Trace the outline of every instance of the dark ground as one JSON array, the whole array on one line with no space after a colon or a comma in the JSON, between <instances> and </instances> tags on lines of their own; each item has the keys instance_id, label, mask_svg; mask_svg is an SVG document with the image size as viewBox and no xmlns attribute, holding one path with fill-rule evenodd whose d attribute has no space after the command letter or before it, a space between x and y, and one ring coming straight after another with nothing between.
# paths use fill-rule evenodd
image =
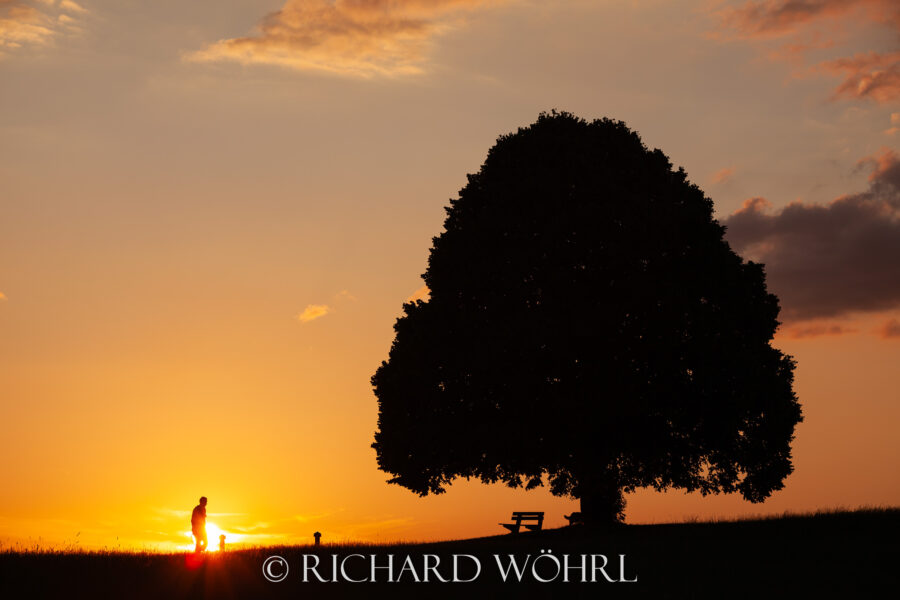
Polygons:
<instances>
[{"instance_id":1,"label":"dark ground","mask_svg":"<svg viewBox=\"0 0 900 600\"><path fill-rule=\"evenodd\" d=\"M347 598L582 598L861 598L894 597L900 583L898 542L900 507L730 522L659 525L627 525L603 532L577 527L441 543L382 546L283 546L231 551L207 556L191 565L191 555L168 554L0 552L0 598ZM452 555L473 554L481 563L481 573L473 583L415 583L411 570L400 573L404 559L411 556L417 576L424 577L422 565L426 553L440 558L439 575L452 578ZM371 579L369 556L375 554L377 566L387 565L387 554L394 554L394 583L386 582L387 570L378 568L375 583L303 583L304 554L320 556L319 574L330 579L332 555L338 555L338 563L350 554L363 554L346 562L348 577ZM548 549L556 558L568 554L570 566L579 567L585 553L587 583L581 583L581 569L570 569L568 584L559 575L551 584L534 581L531 561ZM286 558L290 569L283 583L270 583L262 576L263 561L272 554ZM604 573L619 581L619 554L625 554L625 577L638 582L607 581L600 571L593 572L598 581L591 582L590 555L604 554L610 561ZM531 556L521 584L512 575L503 583L494 555L500 555L505 567L510 553L522 564ZM550 580L556 571L555 562L545 558L536 563L537 575ZM460 557L459 579L474 575L474 562Z\"/></svg>"}]
</instances>

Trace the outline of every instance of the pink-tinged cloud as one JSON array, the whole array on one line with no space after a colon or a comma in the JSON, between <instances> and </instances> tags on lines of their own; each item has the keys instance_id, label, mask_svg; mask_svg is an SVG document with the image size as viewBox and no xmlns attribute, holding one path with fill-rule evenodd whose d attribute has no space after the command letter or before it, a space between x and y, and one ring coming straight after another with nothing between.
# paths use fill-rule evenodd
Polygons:
<instances>
[{"instance_id":1,"label":"pink-tinged cloud","mask_svg":"<svg viewBox=\"0 0 900 600\"><path fill-rule=\"evenodd\" d=\"M850 333L856 333L857 329L847 328L839 323L819 323L805 324L788 328L780 335L785 335L789 338L794 339L803 339L826 336L838 336Z\"/></svg>"},{"instance_id":2,"label":"pink-tinged cloud","mask_svg":"<svg viewBox=\"0 0 900 600\"><path fill-rule=\"evenodd\" d=\"M867 180L872 184L876 184L882 180L888 180L900 188L900 174L898 174L898 163L900 160L896 152L888 148L882 148L881 153L877 155L865 156L856 163L856 169L869 169L870 173Z\"/></svg>"},{"instance_id":3,"label":"pink-tinged cloud","mask_svg":"<svg viewBox=\"0 0 900 600\"><path fill-rule=\"evenodd\" d=\"M769 51L767 54L768 58L774 61L783 61L788 62L797 67L802 67L806 56L811 51L828 49L836 46L836 40L825 37L821 32L815 31L808 35L802 36L806 39L792 41L784 44L779 47ZM802 70L795 73L796 78L803 75Z\"/></svg>"},{"instance_id":4,"label":"pink-tinged cloud","mask_svg":"<svg viewBox=\"0 0 900 600\"><path fill-rule=\"evenodd\" d=\"M900 320L895 318L887 321L880 327L878 328L877 333L884 339L900 339Z\"/></svg>"},{"instance_id":5,"label":"pink-tinged cloud","mask_svg":"<svg viewBox=\"0 0 900 600\"><path fill-rule=\"evenodd\" d=\"M769 289L781 299L783 321L791 326L802 321L838 318L855 312L876 312L900 307L900 158L888 149L878 156L865 159L860 163L873 169L868 191L842 196L825 205L796 202L776 212L765 199L756 198L746 201L743 207L723 221L728 241L742 256L765 264Z\"/></svg>"},{"instance_id":6,"label":"pink-tinged cloud","mask_svg":"<svg viewBox=\"0 0 900 600\"><path fill-rule=\"evenodd\" d=\"M891 127L884 131L885 134L891 136L895 135L900 129L900 113L891 113L890 119Z\"/></svg>"},{"instance_id":7,"label":"pink-tinged cloud","mask_svg":"<svg viewBox=\"0 0 900 600\"><path fill-rule=\"evenodd\" d=\"M900 8L895 0L752 0L738 6L730 6L716 11L723 28L742 38L773 38L797 33L802 28L817 21L828 19L834 20L850 17L856 20L866 20L900 27Z\"/></svg>"},{"instance_id":8,"label":"pink-tinged cloud","mask_svg":"<svg viewBox=\"0 0 900 600\"><path fill-rule=\"evenodd\" d=\"M346 75L368 77L376 75L396 76L422 73L425 68L432 40L437 36L460 23L460 16L467 13L505 0L288 0L281 9L265 17L258 26L257 35L221 40L187 57L196 61L232 61L244 64L256 63L278 65L300 70L324 71Z\"/></svg>"},{"instance_id":9,"label":"pink-tinged cloud","mask_svg":"<svg viewBox=\"0 0 900 600\"><path fill-rule=\"evenodd\" d=\"M720 25L714 37L729 39L757 40L787 39L786 43L778 49L767 51L772 60L786 60L796 65L801 65L807 52L835 46L835 37L839 38L854 24L866 24L871 27L886 26L900 34L900 3L896 0L753 0L740 5L716 10ZM854 99L888 103L900 100L900 52L883 53L870 51L843 58L821 62L809 72L844 78L842 83L834 91L832 99ZM795 76L805 76L808 72L798 71Z\"/></svg>"},{"instance_id":10,"label":"pink-tinged cloud","mask_svg":"<svg viewBox=\"0 0 900 600\"><path fill-rule=\"evenodd\" d=\"M844 76L844 82L833 92L836 98L844 97L860 99L871 99L880 103L889 103L900 100L900 51L882 54L873 52L862 54L858 54L851 58L844 58L822 63L819 67L824 71Z\"/></svg>"},{"instance_id":11,"label":"pink-tinged cloud","mask_svg":"<svg viewBox=\"0 0 900 600\"><path fill-rule=\"evenodd\" d=\"M734 166L731 166L720 169L712 176L712 182L715 184L720 184L725 183L732 178L736 171Z\"/></svg>"},{"instance_id":12,"label":"pink-tinged cloud","mask_svg":"<svg viewBox=\"0 0 900 600\"><path fill-rule=\"evenodd\" d=\"M311 304L306 306L304 310L296 316L301 323L306 323L322 317L330 313L332 309L327 305L319 305Z\"/></svg>"}]
</instances>

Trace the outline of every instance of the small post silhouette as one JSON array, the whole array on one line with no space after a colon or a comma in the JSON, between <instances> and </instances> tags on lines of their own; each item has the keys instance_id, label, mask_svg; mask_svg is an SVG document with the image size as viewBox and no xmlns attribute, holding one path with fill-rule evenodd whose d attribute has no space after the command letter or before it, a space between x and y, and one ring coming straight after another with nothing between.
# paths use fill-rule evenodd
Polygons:
<instances>
[{"instance_id":1,"label":"small post silhouette","mask_svg":"<svg viewBox=\"0 0 900 600\"><path fill-rule=\"evenodd\" d=\"M220 534L219 539L219 550L224 552L225 548L225 538L226 538L225 534Z\"/></svg>"},{"instance_id":2,"label":"small post silhouette","mask_svg":"<svg viewBox=\"0 0 900 600\"><path fill-rule=\"evenodd\" d=\"M320 541L322 534L318 531L313 534L313 535L315 539L315 546L320 546Z\"/></svg>"}]
</instances>

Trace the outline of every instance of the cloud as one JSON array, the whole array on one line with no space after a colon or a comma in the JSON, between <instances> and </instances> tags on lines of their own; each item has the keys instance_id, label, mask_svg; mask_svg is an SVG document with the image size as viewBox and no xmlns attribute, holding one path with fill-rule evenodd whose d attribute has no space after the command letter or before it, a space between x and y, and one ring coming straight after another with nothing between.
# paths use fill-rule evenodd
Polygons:
<instances>
[{"instance_id":1,"label":"cloud","mask_svg":"<svg viewBox=\"0 0 900 600\"><path fill-rule=\"evenodd\" d=\"M168 516L172 517L183 518L188 516L192 512L189 510L183 510L160 507L153 509L159 514Z\"/></svg>"},{"instance_id":2,"label":"cloud","mask_svg":"<svg viewBox=\"0 0 900 600\"><path fill-rule=\"evenodd\" d=\"M896 112L890 115L890 119L891 127L884 131L885 134L891 136L895 135L900 129L900 113Z\"/></svg>"},{"instance_id":3,"label":"cloud","mask_svg":"<svg viewBox=\"0 0 900 600\"><path fill-rule=\"evenodd\" d=\"M856 164L857 169L872 169L867 181L879 189L892 203L898 209L896 195L892 195L890 191L900 190L900 162L896 153L889 149L883 149L880 155L863 157Z\"/></svg>"},{"instance_id":4,"label":"cloud","mask_svg":"<svg viewBox=\"0 0 900 600\"><path fill-rule=\"evenodd\" d=\"M323 518L327 517L342 511L343 509L339 510L313 514L300 515L296 515L292 518L302 523L307 523L313 521L319 520Z\"/></svg>"},{"instance_id":5,"label":"cloud","mask_svg":"<svg viewBox=\"0 0 900 600\"><path fill-rule=\"evenodd\" d=\"M883 339L896 339L900 338L900 320L895 318L887 321L876 331Z\"/></svg>"},{"instance_id":6,"label":"cloud","mask_svg":"<svg viewBox=\"0 0 900 600\"><path fill-rule=\"evenodd\" d=\"M900 99L900 51L886 54L872 52L864 54L858 54L851 58L844 58L820 63L819 68L824 71L845 76L844 82L834 90L834 98L845 97L860 99L871 99L881 103L889 103Z\"/></svg>"},{"instance_id":7,"label":"cloud","mask_svg":"<svg viewBox=\"0 0 900 600\"><path fill-rule=\"evenodd\" d=\"M84 14L88 11L71 0L63 0L56 8L52 2L42 1L42 7L38 8L27 2L20 0L0 0L0 59L27 47L37 48L49 46L60 34L69 33L75 29L76 19L66 13Z\"/></svg>"},{"instance_id":8,"label":"cloud","mask_svg":"<svg viewBox=\"0 0 900 600\"><path fill-rule=\"evenodd\" d=\"M826 323L820 323L806 324L788 328L783 334L792 339L801 339L825 336L837 336L849 333L853 333L857 331L856 329L848 328L840 324L824 322Z\"/></svg>"},{"instance_id":9,"label":"cloud","mask_svg":"<svg viewBox=\"0 0 900 600\"><path fill-rule=\"evenodd\" d=\"M712 177L712 182L715 184L720 184L725 183L730 180L733 176L735 172L735 166L729 166L721 169L715 173Z\"/></svg>"},{"instance_id":10,"label":"cloud","mask_svg":"<svg viewBox=\"0 0 900 600\"><path fill-rule=\"evenodd\" d=\"M306 323L322 317L330 313L333 310L327 305L322 305L310 304L300 313L297 315L297 319L302 323Z\"/></svg>"},{"instance_id":11,"label":"cloud","mask_svg":"<svg viewBox=\"0 0 900 600\"><path fill-rule=\"evenodd\" d=\"M0 2L0 53L7 49L17 49L27 45L47 45L56 33L51 23L46 15L35 8L20 2L10 1Z\"/></svg>"},{"instance_id":12,"label":"cloud","mask_svg":"<svg viewBox=\"0 0 900 600\"><path fill-rule=\"evenodd\" d=\"M287 0L281 9L266 16L259 24L257 35L220 40L188 56L189 61L234 61L243 64L273 64L300 70L323 71L354 76L370 77L375 75L392 76L423 73L432 39L459 24L462 14L503 0Z\"/></svg>"},{"instance_id":13,"label":"cloud","mask_svg":"<svg viewBox=\"0 0 900 600\"><path fill-rule=\"evenodd\" d=\"M715 38L759 42L775 40L788 40L782 47L767 52L771 59L802 63L807 52L836 46L836 38L843 37L851 24L887 26L900 34L900 3L895 0L752 0L739 6L731 6L713 11L719 22L719 28L712 34ZM845 78L833 93L832 99L846 98L888 103L900 99L900 52L881 53L873 51L821 62L807 72ZM806 76L805 72L797 72L796 76Z\"/></svg>"},{"instance_id":14,"label":"cloud","mask_svg":"<svg viewBox=\"0 0 900 600\"><path fill-rule=\"evenodd\" d=\"M747 39L758 38L771 38L798 33L805 26L824 19L852 18L900 26L900 13L895 0L751 0L740 6L729 6L715 11L724 29L733 31L736 37Z\"/></svg>"},{"instance_id":15,"label":"cloud","mask_svg":"<svg viewBox=\"0 0 900 600\"><path fill-rule=\"evenodd\" d=\"M0 301L5 301L7 300L7 296L4 293L0 292Z\"/></svg>"},{"instance_id":16,"label":"cloud","mask_svg":"<svg viewBox=\"0 0 900 600\"><path fill-rule=\"evenodd\" d=\"M389 517L384 519L355 523L349 523L342 528L349 537L358 537L367 538L373 535L380 535L386 532L408 527L416 523L415 519L408 517Z\"/></svg>"},{"instance_id":17,"label":"cloud","mask_svg":"<svg viewBox=\"0 0 900 600\"><path fill-rule=\"evenodd\" d=\"M86 13L87 10L75 2L71 0L63 0L59 3L59 7L64 10L71 12L80 13Z\"/></svg>"},{"instance_id":18,"label":"cloud","mask_svg":"<svg viewBox=\"0 0 900 600\"><path fill-rule=\"evenodd\" d=\"M858 312L875 312L900 307L900 160L894 151L886 150L878 156L868 157L859 162L860 168L871 168L868 191L842 196L825 205L795 202L778 211L772 210L770 203L761 197L746 200L742 208L723 221L728 241L743 257L765 263L769 288L781 298L782 320L789 324L816 319L841 317Z\"/></svg>"},{"instance_id":19,"label":"cloud","mask_svg":"<svg viewBox=\"0 0 900 600\"><path fill-rule=\"evenodd\" d=\"M236 532L245 534L250 533L256 532L262 530L271 528L273 524L266 522L259 522L248 526L242 526L232 525L232 527Z\"/></svg>"},{"instance_id":20,"label":"cloud","mask_svg":"<svg viewBox=\"0 0 900 600\"><path fill-rule=\"evenodd\" d=\"M357 301L358 299L346 289L335 294L334 298L339 301L342 300Z\"/></svg>"}]
</instances>

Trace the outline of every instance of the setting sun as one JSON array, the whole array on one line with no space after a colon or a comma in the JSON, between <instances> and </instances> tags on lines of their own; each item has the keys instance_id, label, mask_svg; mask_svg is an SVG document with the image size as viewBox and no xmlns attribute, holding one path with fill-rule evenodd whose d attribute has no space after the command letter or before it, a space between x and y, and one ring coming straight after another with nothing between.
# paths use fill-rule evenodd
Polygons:
<instances>
[{"instance_id":1,"label":"setting sun","mask_svg":"<svg viewBox=\"0 0 900 600\"><path fill-rule=\"evenodd\" d=\"M214 523L207 521L206 526L207 535L209 542L207 549L208 552L215 552L219 551L219 545L220 535L225 535L225 541L226 547L239 542L244 537L240 534L226 532ZM188 531L184 533L191 542L183 547L186 550L194 550L195 541L191 532Z\"/></svg>"}]
</instances>

